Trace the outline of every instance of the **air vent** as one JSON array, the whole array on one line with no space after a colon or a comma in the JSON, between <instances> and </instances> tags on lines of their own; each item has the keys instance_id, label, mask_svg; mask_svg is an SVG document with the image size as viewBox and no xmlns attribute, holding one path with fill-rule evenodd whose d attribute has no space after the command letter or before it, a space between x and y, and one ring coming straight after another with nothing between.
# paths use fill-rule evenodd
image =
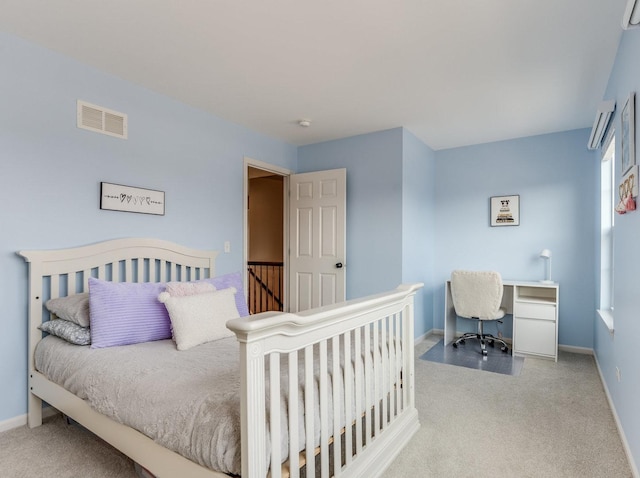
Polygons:
<instances>
[{"instance_id":1,"label":"air vent","mask_svg":"<svg viewBox=\"0 0 640 478\"><path fill-rule=\"evenodd\" d=\"M79 100L77 102L77 127L100 133L125 139L127 139L127 115Z\"/></svg>"}]
</instances>

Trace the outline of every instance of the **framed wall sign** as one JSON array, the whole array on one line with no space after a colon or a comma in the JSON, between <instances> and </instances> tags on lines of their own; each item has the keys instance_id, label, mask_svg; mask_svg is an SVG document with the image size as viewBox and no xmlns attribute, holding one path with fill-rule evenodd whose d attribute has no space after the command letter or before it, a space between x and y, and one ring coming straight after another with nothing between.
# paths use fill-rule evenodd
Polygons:
<instances>
[{"instance_id":1,"label":"framed wall sign","mask_svg":"<svg viewBox=\"0 0 640 478\"><path fill-rule=\"evenodd\" d=\"M635 156L635 93L631 92L624 106L621 113L621 132L621 174L624 175L636 163Z\"/></svg>"},{"instance_id":2,"label":"framed wall sign","mask_svg":"<svg viewBox=\"0 0 640 478\"><path fill-rule=\"evenodd\" d=\"M519 226L520 220L519 195L511 195L509 196L496 196L490 198L490 226Z\"/></svg>"},{"instance_id":3,"label":"framed wall sign","mask_svg":"<svg viewBox=\"0 0 640 478\"><path fill-rule=\"evenodd\" d=\"M165 215L165 193L161 191L102 182L100 184L100 209L117 211L130 212L158 215Z\"/></svg>"}]
</instances>

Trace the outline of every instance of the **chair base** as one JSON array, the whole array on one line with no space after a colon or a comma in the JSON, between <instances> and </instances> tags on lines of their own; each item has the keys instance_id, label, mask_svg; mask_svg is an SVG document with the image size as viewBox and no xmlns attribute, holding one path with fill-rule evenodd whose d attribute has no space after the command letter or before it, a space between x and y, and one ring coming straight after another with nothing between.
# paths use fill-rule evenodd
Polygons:
<instances>
[{"instance_id":1,"label":"chair base","mask_svg":"<svg viewBox=\"0 0 640 478\"><path fill-rule=\"evenodd\" d=\"M453 342L452 347L457 348L459 344L464 344L467 339L474 339L479 341L481 345L481 353L483 356L487 356L488 352L486 348L487 343L491 347L495 347L496 342L500 344L502 352L507 353L509 350L508 346L505 341L490 334L484 334L482 320L478 320L478 333L466 333Z\"/></svg>"}]
</instances>

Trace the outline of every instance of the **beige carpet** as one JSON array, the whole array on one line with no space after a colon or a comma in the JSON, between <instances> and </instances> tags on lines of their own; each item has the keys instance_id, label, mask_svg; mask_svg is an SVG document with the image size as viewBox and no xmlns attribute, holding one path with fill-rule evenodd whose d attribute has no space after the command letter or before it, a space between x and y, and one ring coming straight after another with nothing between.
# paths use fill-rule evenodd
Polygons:
<instances>
[{"instance_id":1,"label":"beige carpet","mask_svg":"<svg viewBox=\"0 0 640 478\"><path fill-rule=\"evenodd\" d=\"M562 353L558 362L526 358L521 376L515 377L425 361L417 358L442 337L434 336L416 347L416 399L422 426L414 438L384 474L384 478L409 477L484 477L623 478L632 476L592 356ZM62 418L54 418L34 430L23 427L0 434L0 476L7 478L49 477L54 478L133 478L137 476L132 462L108 445L78 427L66 425Z\"/></svg>"}]
</instances>

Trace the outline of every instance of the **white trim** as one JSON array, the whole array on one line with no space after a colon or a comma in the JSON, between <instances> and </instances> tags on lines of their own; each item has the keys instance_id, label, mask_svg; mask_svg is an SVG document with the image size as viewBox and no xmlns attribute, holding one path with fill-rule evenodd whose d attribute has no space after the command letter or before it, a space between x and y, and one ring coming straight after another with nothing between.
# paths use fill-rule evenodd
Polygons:
<instances>
[{"instance_id":1,"label":"white trim","mask_svg":"<svg viewBox=\"0 0 640 478\"><path fill-rule=\"evenodd\" d=\"M293 171L245 156L243 159L243 263L245 270L248 262L248 209L249 183L248 168L251 167L271 172L284 177L283 188L283 244L283 284L285 284L283 292L283 297L284 311L288 311L288 273L289 227L289 216L288 212L289 208L289 178ZM245 294L248 294L247 274L243 274L243 283Z\"/></svg>"},{"instance_id":2,"label":"white trim","mask_svg":"<svg viewBox=\"0 0 640 478\"><path fill-rule=\"evenodd\" d=\"M590 355L594 355L594 352L592 348L575 346L567 345L563 345L559 344L557 348L561 351L580 354Z\"/></svg>"},{"instance_id":3,"label":"white trim","mask_svg":"<svg viewBox=\"0 0 640 478\"><path fill-rule=\"evenodd\" d=\"M19 416L8 419L0 422L0 432L4 432L10 430L24 426L27 424L27 416L28 415L24 414Z\"/></svg>"},{"instance_id":4,"label":"white trim","mask_svg":"<svg viewBox=\"0 0 640 478\"><path fill-rule=\"evenodd\" d=\"M27 425L27 414L23 414L0 422L0 433L21 427ZM58 410L52 407L47 407L42 410L43 420L54 416L60 414Z\"/></svg>"},{"instance_id":5,"label":"white trim","mask_svg":"<svg viewBox=\"0 0 640 478\"><path fill-rule=\"evenodd\" d=\"M598 309L597 312L598 315L605 325L611 335L614 335L614 320L612 312L609 310Z\"/></svg>"},{"instance_id":6,"label":"white trim","mask_svg":"<svg viewBox=\"0 0 640 478\"><path fill-rule=\"evenodd\" d=\"M594 358L601 382L603 387L611 410L614 418L619 435L621 439L626 456L634 478L640 478L640 474L627 440L622 425L620 421L613 401L611 396L601 368L598 359L597 354L594 354Z\"/></svg>"},{"instance_id":7,"label":"white trim","mask_svg":"<svg viewBox=\"0 0 640 478\"><path fill-rule=\"evenodd\" d=\"M419 344L424 341L432 335L437 335L435 334L434 333L434 329L432 329L419 336L414 338L414 346Z\"/></svg>"}]
</instances>

